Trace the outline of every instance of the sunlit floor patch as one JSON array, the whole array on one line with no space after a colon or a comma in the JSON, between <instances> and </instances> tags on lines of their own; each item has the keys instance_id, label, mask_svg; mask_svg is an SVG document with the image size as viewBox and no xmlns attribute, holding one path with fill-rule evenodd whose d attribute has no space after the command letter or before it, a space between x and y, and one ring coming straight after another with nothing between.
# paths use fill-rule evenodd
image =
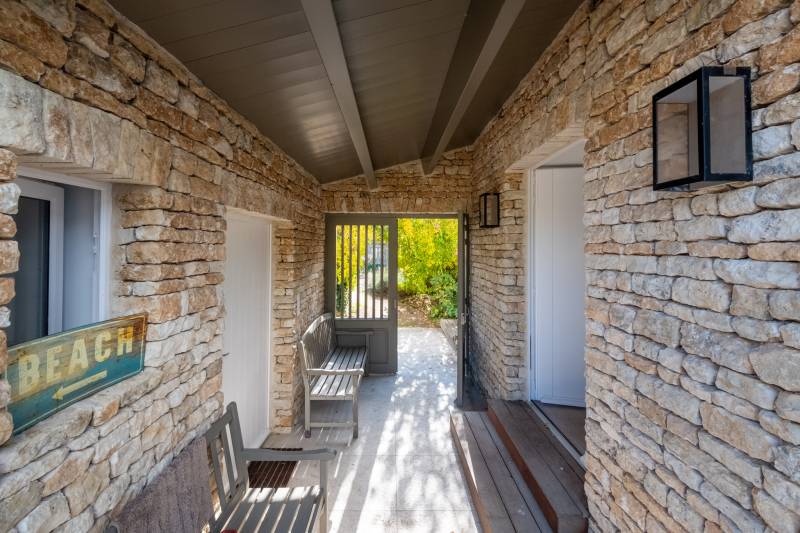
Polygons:
<instances>
[{"instance_id":1,"label":"sunlit floor patch","mask_svg":"<svg viewBox=\"0 0 800 533\"><path fill-rule=\"evenodd\" d=\"M300 446L305 449L324 447L334 448L340 452L329 471L331 489L329 508L332 532L350 533L355 532L465 532L479 531L477 520L450 435L448 415L456 393L456 356L440 329L427 328L400 328L398 332L398 375L367 377L361 385L359 405L359 438L353 441L350 429L313 429L311 438L305 439L301 428L289 435L271 435L266 446ZM311 407L314 417L347 420L350 414L350 403L330 402L326 405ZM318 467L313 461L298 464L290 485L317 483Z\"/></svg>"}]
</instances>

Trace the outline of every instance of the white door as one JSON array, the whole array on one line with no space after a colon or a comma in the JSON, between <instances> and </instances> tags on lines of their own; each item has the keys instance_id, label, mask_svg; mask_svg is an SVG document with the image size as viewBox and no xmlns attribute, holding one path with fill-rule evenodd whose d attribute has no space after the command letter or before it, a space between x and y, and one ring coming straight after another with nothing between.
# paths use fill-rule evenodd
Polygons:
<instances>
[{"instance_id":1,"label":"white door","mask_svg":"<svg viewBox=\"0 0 800 533\"><path fill-rule=\"evenodd\" d=\"M223 287L226 313L224 338L223 381L222 388L226 403L232 401L237 403L245 447L260 447L268 435L270 426L269 415L270 354L271 248L271 228L269 222L262 218L229 210L227 220L225 279Z\"/></svg>"},{"instance_id":2,"label":"white door","mask_svg":"<svg viewBox=\"0 0 800 533\"><path fill-rule=\"evenodd\" d=\"M539 168L534 172L533 285L534 306L533 373L533 399L548 403L585 407L584 342L584 302L585 286L583 236L583 169L579 167Z\"/></svg>"}]
</instances>

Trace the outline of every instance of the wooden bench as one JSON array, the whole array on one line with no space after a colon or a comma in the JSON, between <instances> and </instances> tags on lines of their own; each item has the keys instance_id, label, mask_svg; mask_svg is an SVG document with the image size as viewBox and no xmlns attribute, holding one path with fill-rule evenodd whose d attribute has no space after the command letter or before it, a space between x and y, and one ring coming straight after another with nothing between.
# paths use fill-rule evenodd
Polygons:
<instances>
[{"instance_id":1,"label":"wooden bench","mask_svg":"<svg viewBox=\"0 0 800 533\"><path fill-rule=\"evenodd\" d=\"M327 532L327 462L335 458L337 452L327 449L299 451L287 451L244 448L236 404L231 402L222 417L213 423L205 435L190 443L142 493L126 505L105 529L105 533L141 533L153 531L168 531L172 533L196 533L209 524L211 533L219 533L224 530L234 530L240 533L312 532L318 519L320 533ZM247 467L249 461L299 461L304 460L320 460L320 484L315 486L276 488L263 488L251 487ZM212 507L211 475L208 457L210 453L220 507L216 519Z\"/></svg>"},{"instance_id":2,"label":"wooden bench","mask_svg":"<svg viewBox=\"0 0 800 533\"><path fill-rule=\"evenodd\" d=\"M300 339L301 368L305 394L305 413L304 422L305 436L309 438L311 428L320 427L353 427L353 438L358 438L358 389L368 361L372 331L351 330L343 331L336 331L332 313L325 313L314 320ZM329 401L352 401L352 422L316 422L311 420L311 402L316 400ZM339 346L338 338L344 336L359 336L364 338L364 344L357 346Z\"/></svg>"},{"instance_id":3,"label":"wooden bench","mask_svg":"<svg viewBox=\"0 0 800 533\"><path fill-rule=\"evenodd\" d=\"M236 405L233 401L228 406L224 416L213 423L205 436L210 452L221 512L211 523L211 533L217 533L226 530L234 530L239 533L258 532L311 532L318 517L320 533L326 533L328 524L327 511L327 462L335 458L336 452L330 449L290 451L244 448ZM250 488L247 464L251 461L300 461L317 459L320 463L320 482L319 486L275 488Z\"/></svg>"}]
</instances>

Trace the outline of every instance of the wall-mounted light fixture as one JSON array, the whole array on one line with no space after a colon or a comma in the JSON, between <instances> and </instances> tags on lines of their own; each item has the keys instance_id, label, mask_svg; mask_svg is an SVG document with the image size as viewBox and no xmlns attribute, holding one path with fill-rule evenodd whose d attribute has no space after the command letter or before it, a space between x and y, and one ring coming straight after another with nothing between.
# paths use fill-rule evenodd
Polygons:
<instances>
[{"instance_id":1,"label":"wall-mounted light fixture","mask_svg":"<svg viewBox=\"0 0 800 533\"><path fill-rule=\"evenodd\" d=\"M479 226L482 228L496 227L500 225L500 216L499 193L485 193L480 195L480 201L479 208L480 212L479 221Z\"/></svg>"},{"instance_id":2,"label":"wall-mounted light fixture","mask_svg":"<svg viewBox=\"0 0 800 533\"><path fill-rule=\"evenodd\" d=\"M655 94L652 99L653 127L653 188L680 191L690 191L721 183L752 180L753 170L752 157L750 69L746 67L703 67Z\"/></svg>"}]
</instances>

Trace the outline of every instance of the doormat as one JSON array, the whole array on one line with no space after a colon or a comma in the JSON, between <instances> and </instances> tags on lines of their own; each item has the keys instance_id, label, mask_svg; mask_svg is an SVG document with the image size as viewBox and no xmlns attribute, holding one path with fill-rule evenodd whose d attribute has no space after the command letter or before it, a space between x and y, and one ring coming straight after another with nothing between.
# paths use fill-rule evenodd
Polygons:
<instances>
[{"instance_id":1,"label":"doormat","mask_svg":"<svg viewBox=\"0 0 800 533\"><path fill-rule=\"evenodd\" d=\"M276 488L287 487L297 465L297 461L253 461L248 464L249 483L251 488ZM302 451L302 448L267 448L267 449L279 451Z\"/></svg>"}]
</instances>

